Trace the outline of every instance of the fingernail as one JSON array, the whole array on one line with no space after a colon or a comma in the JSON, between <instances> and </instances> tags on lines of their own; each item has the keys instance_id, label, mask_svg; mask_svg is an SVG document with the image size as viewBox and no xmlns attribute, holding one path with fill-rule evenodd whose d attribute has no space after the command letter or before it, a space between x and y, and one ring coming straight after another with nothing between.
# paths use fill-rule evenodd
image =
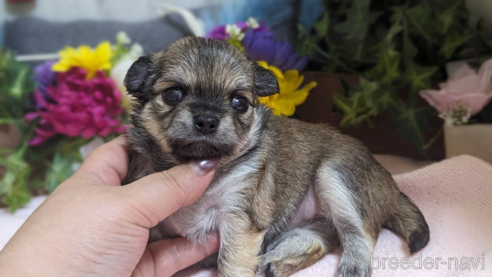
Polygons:
<instances>
[{"instance_id":1,"label":"fingernail","mask_svg":"<svg viewBox=\"0 0 492 277\"><path fill-rule=\"evenodd\" d=\"M191 161L190 163L190 167L199 175L204 176L213 171L216 166L220 160L221 159L211 159L209 160L195 161Z\"/></svg>"}]
</instances>

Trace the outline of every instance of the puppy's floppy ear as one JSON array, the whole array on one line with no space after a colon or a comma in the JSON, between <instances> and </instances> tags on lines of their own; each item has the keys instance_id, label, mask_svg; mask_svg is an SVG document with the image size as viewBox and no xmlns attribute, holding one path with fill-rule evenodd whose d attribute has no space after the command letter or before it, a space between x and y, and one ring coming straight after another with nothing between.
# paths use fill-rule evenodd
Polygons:
<instances>
[{"instance_id":1,"label":"puppy's floppy ear","mask_svg":"<svg viewBox=\"0 0 492 277\"><path fill-rule=\"evenodd\" d=\"M152 78L155 76L152 72L152 66L151 54L141 57L136 61L132 65L128 71L126 75L124 80L124 84L127 89L128 93L140 100L144 100L148 99L149 93L148 91L151 87L153 83Z\"/></svg>"},{"instance_id":2,"label":"puppy's floppy ear","mask_svg":"<svg viewBox=\"0 0 492 277\"><path fill-rule=\"evenodd\" d=\"M275 94L279 92L279 88L277 79L270 71L255 63L253 63L256 95L260 97L269 96Z\"/></svg>"}]
</instances>

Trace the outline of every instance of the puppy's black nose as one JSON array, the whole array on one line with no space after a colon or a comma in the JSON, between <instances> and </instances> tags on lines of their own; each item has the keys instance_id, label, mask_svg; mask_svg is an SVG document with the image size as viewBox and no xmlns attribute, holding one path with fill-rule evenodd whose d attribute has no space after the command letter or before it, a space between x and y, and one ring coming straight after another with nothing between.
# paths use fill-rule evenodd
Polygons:
<instances>
[{"instance_id":1,"label":"puppy's black nose","mask_svg":"<svg viewBox=\"0 0 492 277\"><path fill-rule=\"evenodd\" d=\"M220 122L218 118L215 117L210 115L202 114L203 115L198 115L194 117L194 122L195 126L199 132L205 135L212 133L218 128Z\"/></svg>"}]
</instances>

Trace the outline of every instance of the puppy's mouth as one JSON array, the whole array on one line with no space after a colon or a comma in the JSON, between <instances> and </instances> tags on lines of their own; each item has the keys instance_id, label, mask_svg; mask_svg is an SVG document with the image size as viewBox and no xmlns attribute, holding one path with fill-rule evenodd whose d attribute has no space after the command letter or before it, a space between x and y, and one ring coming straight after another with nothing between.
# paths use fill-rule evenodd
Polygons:
<instances>
[{"instance_id":1,"label":"puppy's mouth","mask_svg":"<svg viewBox=\"0 0 492 277\"><path fill-rule=\"evenodd\" d=\"M187 162L191 160L203 160L207 159L220 158L224 157L229 156L233 153L234 146L229 144L218 144L209 142L201 141L189 141L176 139L169 142L169 144L172 151L172 155L176 158L181 162Z\"/></svg>"}]
</instances>

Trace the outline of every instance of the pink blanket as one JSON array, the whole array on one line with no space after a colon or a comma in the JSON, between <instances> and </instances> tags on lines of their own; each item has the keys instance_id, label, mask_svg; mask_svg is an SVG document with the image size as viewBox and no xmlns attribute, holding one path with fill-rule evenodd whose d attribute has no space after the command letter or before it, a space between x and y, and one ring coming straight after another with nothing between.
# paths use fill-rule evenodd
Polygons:
<instances>
[{"instance_id":1,"label":"pink blanket","mask_svg":"<svg viewBox=\"0 0 492 277\"><path fill-rule=\"evenodd\" d=\"M373 276L392 276L396 277L409 276L492 276L492 166L478 159L468 156L460 156L424 168L413 172L395 176L400 189L412 199L422 211L429 225L431 233L430 243L420 252L410 256L405 242L402 238L387 230L383 230L380 235L375 250L373 260ZM340 255L339 248L314 265L297 273L295 277L335 276L336 270ZM215 271L188 272L177 274L182 276L204 277L217 275Z\"/></svg>"}]
</instances>

